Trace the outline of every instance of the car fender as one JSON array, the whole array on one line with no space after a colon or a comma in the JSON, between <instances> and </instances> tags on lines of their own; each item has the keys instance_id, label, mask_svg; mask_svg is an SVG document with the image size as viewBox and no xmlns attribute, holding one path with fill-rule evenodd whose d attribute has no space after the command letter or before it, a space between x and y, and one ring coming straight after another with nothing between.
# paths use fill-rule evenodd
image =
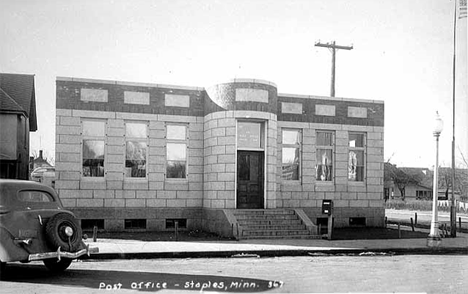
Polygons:
<instances>
[{"instance_id":1,"label":"car fender","mask_svg":"<svg viewBox=\"0 0 468 294\"><path fill-rule=\"evenodd\" d=\"M9 231L2 227L0 229L0 260L1 262L24 261L28 261L29 252L19 244L14 241L14 237Z\"/></svg>"}]
</instances>

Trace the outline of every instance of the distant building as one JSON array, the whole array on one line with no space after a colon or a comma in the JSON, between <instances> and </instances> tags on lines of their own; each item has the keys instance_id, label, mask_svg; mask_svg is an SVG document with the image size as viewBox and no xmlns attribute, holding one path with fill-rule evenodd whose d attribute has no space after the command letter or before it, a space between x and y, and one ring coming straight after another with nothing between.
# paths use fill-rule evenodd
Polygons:
<instances>
[{"instance_id":1,"label":"distant building","mask_svg":"<svg viewBox=\"0 0 468 294\"><path fill-rule=\"evenodd\" d=\"M322 222L327 216L321 212L322 199L334 200L334 222L336 227L355 225L372 226L384 226L383 189L384 106L383 101L284 94L278 93L276 85L263 80L239 79L205 88L59 77L56 82L56 188L65 206L74 211L83 224L96 224L106 230L164 230L173 228L175 220L181 227L211 231L230 236L243 225L236 217L246 210L272 214L290 211L300 217L305 224Z\"/></svg>"},{"instance_id":2,"label":"distant building","mask_svg":"<svg viewBox=\"0 0 468 294\"><path fill-rule=\"evenodd\" d=\"M399 170L403 172L407 177L407 182L404 186L404 190L405 200L433 200L433 183L434 171L427 168L407 167L400 167ZM444 200L451 199L452 189L446 184L451 182L451 168L439 167L438 200ZM464 169L456 169L457 176L456 183L456 188L454 192L454 196L458 201L463 196L459 190L461 187L463 191L468 191L468 170ZM397 199L403 198L402 192L393 181L385 182L385 193L392 193L390 198ZM463 183L459 182L464 178L465 179Z\"/></svg>"},{"instance_id":3,"label":"distant building","mask_svg":"<svg viewBox=\"0 0 468 294\"><path fill-rule=\"evenodd\" d=\"M49 167L53 166L46 160L48 159L44 159L43 150L39 150L39 154L37 158L32 158L32 164L31 162L32 170L33 170L39 167Z\"/></svg>"},{"instance_id":4,"label":"distant building","mask_svg":"<svg viewBox=\"0 0 468 294\"><path fill-rule=\"evenodd\" d=\"M37 130L36 107L35 94L34 75L12 74L0 73L0 171L0 178L29 179L29 133Z\"/></svg>"}]
</instances>

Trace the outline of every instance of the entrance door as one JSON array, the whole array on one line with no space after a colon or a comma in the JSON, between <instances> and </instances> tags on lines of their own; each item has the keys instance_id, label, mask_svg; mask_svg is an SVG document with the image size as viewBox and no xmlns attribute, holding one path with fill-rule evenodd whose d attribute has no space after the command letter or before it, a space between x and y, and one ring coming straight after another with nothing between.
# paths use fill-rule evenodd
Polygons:
<instances>
[{"instance_id":1,"label":"entrance door","mask_svg":"<svg viewBox=\"0 0 468 294\"><path fill-rule=\"evenodd\" d=\"M264 208L264 160L263 151L238 151L237 160L237 209L260 209Z\"/></svg>"}]
</instances>

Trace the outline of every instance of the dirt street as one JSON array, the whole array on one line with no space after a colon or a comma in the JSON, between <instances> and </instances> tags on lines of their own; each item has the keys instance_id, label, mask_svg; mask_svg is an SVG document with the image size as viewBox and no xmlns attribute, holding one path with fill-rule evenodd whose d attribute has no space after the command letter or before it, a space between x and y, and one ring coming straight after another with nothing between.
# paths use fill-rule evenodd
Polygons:
<instances>
[{"instance_id":1,"label":"dirt street","mask_svg":"<svg viewBox=\"0 0 468 294\"><path fill-rule=\"evenodd\" d=\"M416 292L439 293L465 293L468 288L468 256L450 255L439 256L435 255L406 255L404 256L326 256L267 258L162 259L154 260L116 260L104 262L75 262L69 270L62 275L51 276L40 263L30 265L12 264L7 267L8 274L0 284L3 293L101 293L105 292L134 293L141 291L166 293L191 292L272 292L276 293L301 292L315 293L320 292Z\"/></svg>"}]
</instances>

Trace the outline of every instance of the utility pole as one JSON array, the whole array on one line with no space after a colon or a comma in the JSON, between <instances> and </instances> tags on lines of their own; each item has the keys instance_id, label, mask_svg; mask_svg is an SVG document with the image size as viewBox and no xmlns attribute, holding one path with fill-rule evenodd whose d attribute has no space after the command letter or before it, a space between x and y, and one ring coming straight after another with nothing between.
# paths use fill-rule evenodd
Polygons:
<instances>
[{"instance_id":1,"label":"utility pole","mask_svg":"<svg viewBox=\"0 0 468 294\"><path fill-rule=\"evenodd\" d=\"M335 67L336 53L336 49L340 49L349 50L353 49L353 46L348 46L336 45L334 40L333 42L324 44L325 43L315 42L315 46L320 47L330 48L332 53L332 61L331 82L331 92L330 96L335 98Z\"/></svg>"},{"instance_id":2,"label":"utility pole","mask_svg":"<svg viewBox=\"0 0 468 294\"><path fill-rule=\"evenodd\" d=\"M460 0L457 7L457 1L455 1L454 21L453 36L453 64L452 79L453 77L452 86L452 97L453 101L452 106L452 117L453 121L452 136L452 165L451 194L450 217L450 221L451 237L456 237L456 208L457 202L455 198L455 184L456 178L455 155L455 118L456 110L455 112L456 92L455 78L456 70L456 43L457 19L467 18L467 0Z\"/></svg>"}]
</instances>

